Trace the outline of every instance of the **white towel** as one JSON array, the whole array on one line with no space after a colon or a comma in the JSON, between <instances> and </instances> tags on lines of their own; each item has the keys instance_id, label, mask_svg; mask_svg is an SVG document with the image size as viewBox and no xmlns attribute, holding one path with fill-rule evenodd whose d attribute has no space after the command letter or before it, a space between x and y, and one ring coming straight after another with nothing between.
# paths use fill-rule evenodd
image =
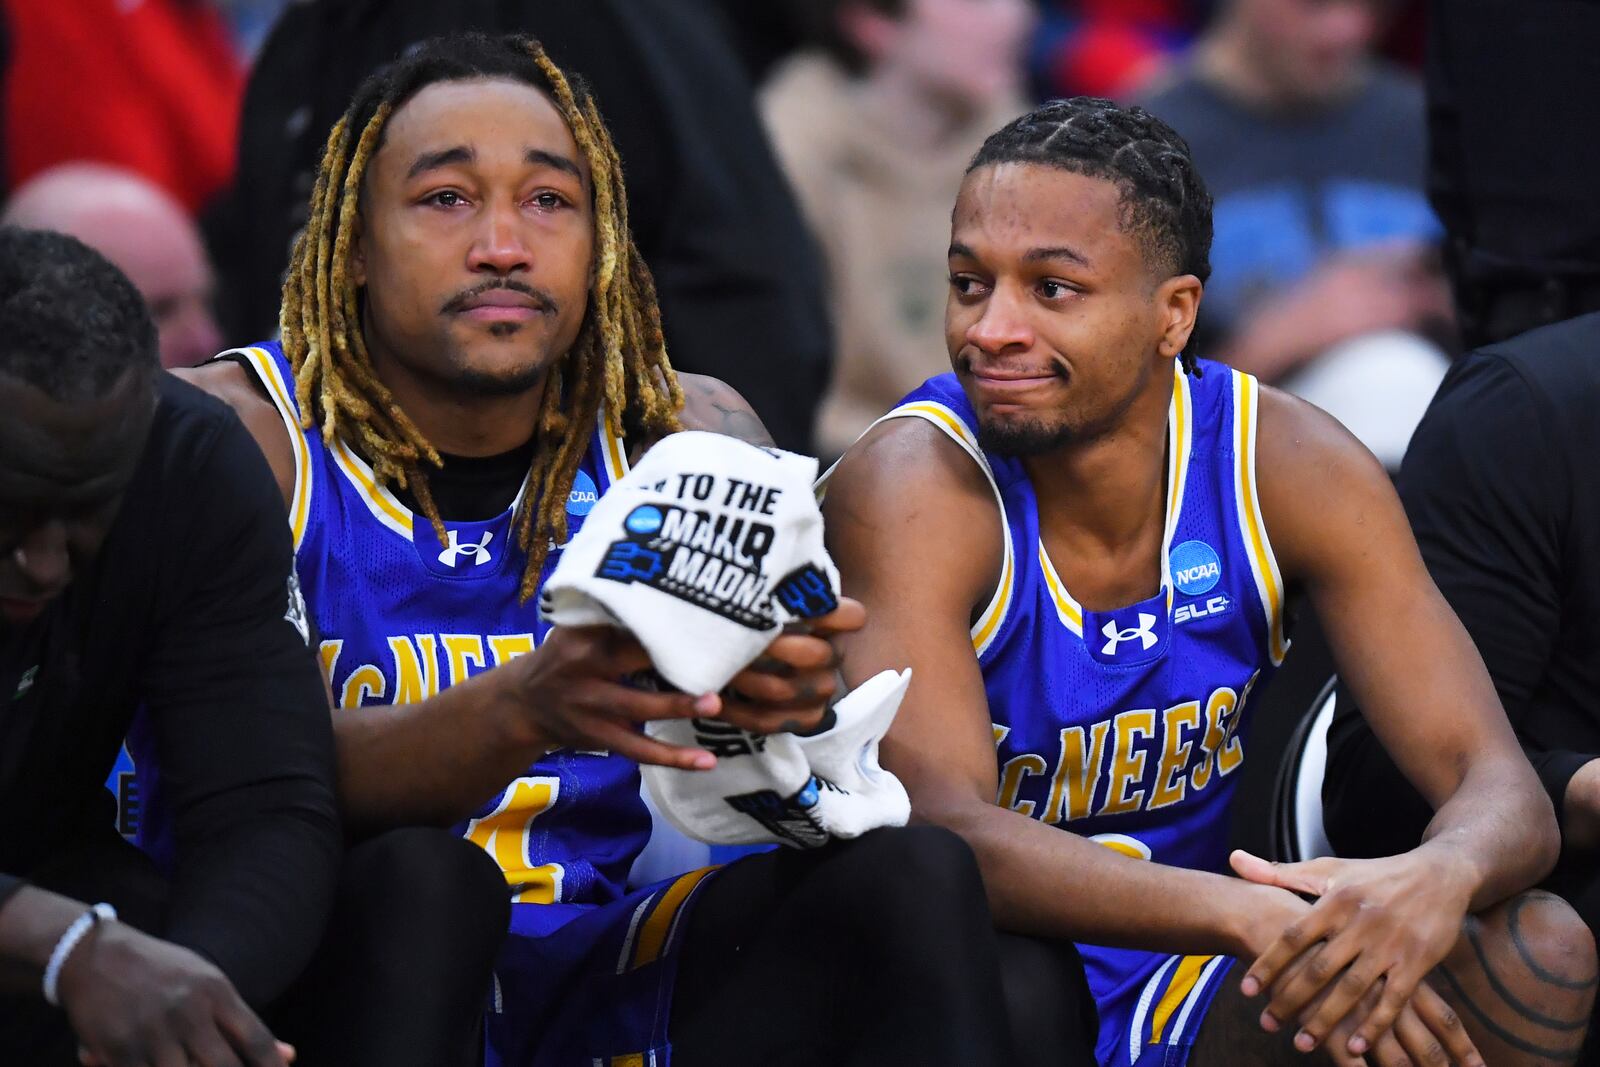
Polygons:
<instances>
[{"instance_id":1,"label":"white towel","mask_svg":"<svg viewBox=\"0 0 1600 1067\"><path fill-rule=\"evenodd\" d=\"M811 491L817 461L710 433L683 432L662 440L598 501L543 588L540 611L552 622L565 625L617 625L635 634L665 681L690 694L718 692L765 650L787 621L814 618L837 607L838 574L823 545L821 515ZM648 735L669 743L704 747L719 757L715 770L693 772L645 765L643 775L659 809L681 831L700 840L726 844L780 843L808 848L908 821L910 803L901 782L878 764L878 744L895 716L911 675L907 672L884 671L838 702L829 729L811 736L752 734L716 720L674 720L647 724Z\"/></svg>"},{"instance_id":2,"label":"white towel","mask_svg":"<svg viewBox=\"0 0 1600 1067\"><path fill-rule=\"evenodd\" d=\"M719 691L769 645L787 621L823 615L837 607L838 573L824 549L821 515L811 491L817 465L813 459L706 432L672 434L649 450L637 466L599 498L579 534L566 546L541 595L541 612L552 622L568 625L613 624L630 630L649 653L658 672L680 690L697 695Z\"/></svg>"},{"instance_id":3,"label":"white towel","mask_svg":"<svg viewBox=\"0 0 1600 1067\"><path fill-rule=\"evenodd\" d=\"M905 825L910 813L909 797L897 778L878 764L878 745L894 718L912 673L889 670L876 675L834 705L835 720L827 731L809 736L786 734L756 735L713 720L670 720L648 724L647 733L667 743L705 747L719 757L711 771L689 771L644 765L643 777L659 809L679 830L692 837L719 844L779 843L804 848L821 846L834 838L851 839L877 827Z\"/></svg>"}]
</instances>

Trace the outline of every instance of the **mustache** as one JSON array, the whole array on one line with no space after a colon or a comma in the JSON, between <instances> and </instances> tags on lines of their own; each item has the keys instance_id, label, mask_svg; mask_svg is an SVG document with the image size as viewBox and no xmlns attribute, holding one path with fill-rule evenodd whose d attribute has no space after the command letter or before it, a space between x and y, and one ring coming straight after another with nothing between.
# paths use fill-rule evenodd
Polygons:
<instances>
[{"instance_id":1,"label":"mustache","mask_svg":"<svg viewBox=\"0 0 1600 1067\"><path fill-rule=\"evenodd\" d=\"M505 279L495 279L459 292L448 299L441 307L441 313L453 313L463 311L470 300L489 292L497 290L506 290L519 293L533 299L538 310L549 313L554 313L558 310L556 300L544 291L515 280Z\"/></svg>"}]
</instances>

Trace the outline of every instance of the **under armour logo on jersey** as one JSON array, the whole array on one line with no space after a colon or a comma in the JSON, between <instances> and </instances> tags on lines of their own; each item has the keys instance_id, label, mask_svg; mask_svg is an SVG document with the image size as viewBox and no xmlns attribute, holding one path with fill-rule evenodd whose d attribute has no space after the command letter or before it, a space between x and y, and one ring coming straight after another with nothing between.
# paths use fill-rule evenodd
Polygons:
<instances>
[{"instance_id":1,"label":"under armour logo on jersey","mask_svg":"<svg viewBox=\"0 0 1600 1067\"><path fill-rule=\"evenodd\" d=\"M459 530L447 530L447 547L440 552L438 558L440 563L453 568L458 566L460 557L464 554L469 554L472 558L472 565L477 566L490 562L491 556L486 548L493 538L493 531L485 531L482 541L477 543L468 542L464 544L459 542Z\"/></svg>"},{"instance_id":2,"label":"under armour logo on jersey","mask_svg":"<svg viewBox=\"0 0 1600 1067\"><path fill-rule=\"evenodd\" d=\"M1153 630L1157 616L1142 612L1138 616L1138 626L1118 630L1115 620L1108 620L1101 631L1108 639L1101 651L1103 655L1114 656L1121 643L1137 639L1141 642L1141 650L1148 651L1159 641Z\"/></svg>"}]
</instances>

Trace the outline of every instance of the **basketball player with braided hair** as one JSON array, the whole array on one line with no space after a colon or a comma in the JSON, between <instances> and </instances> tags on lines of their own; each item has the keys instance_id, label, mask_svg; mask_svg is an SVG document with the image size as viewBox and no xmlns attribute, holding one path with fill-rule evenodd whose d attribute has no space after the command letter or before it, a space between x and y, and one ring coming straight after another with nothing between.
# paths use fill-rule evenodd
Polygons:
<instances>
[{"instance_id":1,"label":"basketball player with braided hair","mask_svg":"<svg viewBox=\"0 0 1600 1067\"><path fill-rule=\"evenodd\" d=\"M677 429L706 429L769 445L760 421L732 390L713 380L675 373L667 361L652 282L630 238L621 166L594 99L528 38L469 35L426 41L366 81L331 134L284 290L280 341L232 351L191 375L236 408L278 474L296 544L296 562L332 690L346 819L368 831L398 824L454 825L500 862L512 901L511 929L487 996L490 1062L523 1066L763 1062L801 1044L826 1063L925 1063L949 1049L964 1063L998 1063L1007 1041L995 943L975 863L957 836L934 828L884 830L808 854L759 856L630 891L625 880L651 829L639 789L638 762L706 769L712 753L650 740L638 724L667 717L713 717L759 733L811 729L821 721L836 681L830 635L860 626L861 606L847 600L806 634L782 635L721 694L646 693L620 681L651 663L637 641L613 628L551 628L538 617L535 593L587 513L641 451ZM884 964L872 974L836 975L839 957L866 944ZM674 986L680 963L697 976ZM803 1037L783 1021L804 1017Z\"/></svg>"},{"instance_id":2,"label":"basketball player with braided hair","mask_svg":"<svg viewBox=\"0 0 1600 1067\"><path fill-rule=\"evenodd\" d=\"M866 433L828 479L828 536L846 590L866 604L868 625L842 638L847 683L904 661L915 669L905 706L883 744L883 761L905 781L920 819L958 830L975 849L1000 928L1078 944L1100 1017L1097 1060L1117 1067L1291 1064L1307 1053L1340 1065L1569 1063L1581 1046L1597 974L1593 943L1573 911L1551 896L1523 893L1551 868L1558 844L1550 806L1510 730L1476 650L1428 577L1386 474L1369 453L1325 413L1187 351L1208 272L1212 202L1181 138L1147 111L1081 97L1047 104L993 134L972 161L953 210L945 336L954 373L931 379ZM1286 653L1285 592L1303 586L1376 733L1436 812L1422 846L1392 858L1274 864L1227 848L1231 805L1258 695Z\"/></svg>"}]
</instances>

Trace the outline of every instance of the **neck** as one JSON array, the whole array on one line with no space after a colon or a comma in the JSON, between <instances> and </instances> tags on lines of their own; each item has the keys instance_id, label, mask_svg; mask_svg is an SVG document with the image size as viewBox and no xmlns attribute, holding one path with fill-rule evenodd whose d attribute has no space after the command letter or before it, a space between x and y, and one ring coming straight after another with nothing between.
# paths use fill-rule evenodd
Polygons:
<instances>
[{"instance_id":1,"label":"neck","mask_svg":"<svg viewBox=\"0 0 1600 1067\"><path fill-rule=\"evenodd\" d=\"M910 148L931 151L943 148L973 119L971 111L922 90L907 73L892 67L883 67L870 73L859 83L858 96L865 111L884 134Z\"/></svg>"},{"instance_id":2,"label":"neck","mask_svg":"<svg viewBox=\"0 0 1600 1067\"><path fill-rule=\"evenodd\" d=\"M1114 429L1089 441L1070 444L1022 461L1038 498L1041 529L1053 541L1082 549L1084 555L1114 555L1137 548L1150 537L1152 520L1160 531L1166 504L1167 424L1171 398L1171 376L1165 377L1164 388L1145 388Z\"/></svg>"},{"instance_id":3,"label":"neck","mask_svg":"<svg viewBox=\"0 0 1600 1067\"><path fill-rule=\"evenodd\" d=\"M496 397L462 389L434 377L416 374L369 339L369 349L374 370L402 410L437 451L463 457L492 456L511 451L528 442L536 434L548 376L543 374L535 385L518 394Z\"/></svg>"}]
</instances>

